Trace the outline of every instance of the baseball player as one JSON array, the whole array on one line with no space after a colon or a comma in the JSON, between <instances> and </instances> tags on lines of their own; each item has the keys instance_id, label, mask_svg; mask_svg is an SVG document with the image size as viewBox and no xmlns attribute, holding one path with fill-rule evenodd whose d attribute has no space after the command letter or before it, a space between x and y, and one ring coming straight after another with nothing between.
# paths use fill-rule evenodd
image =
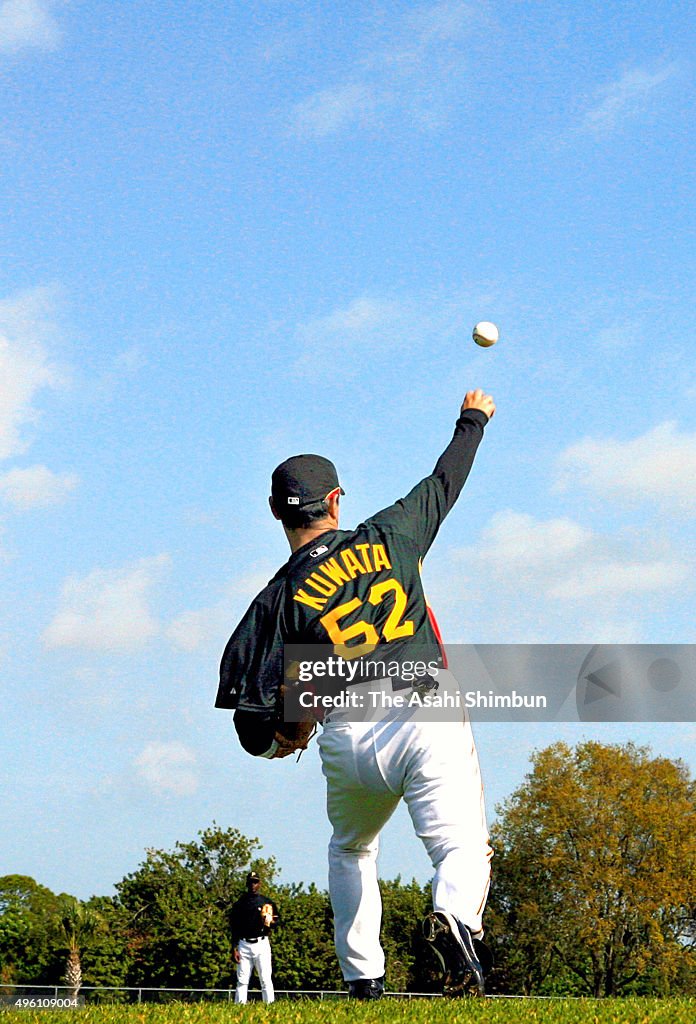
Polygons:
<instances>
[{"instance_id":1,"label":"baseball player","mask_svg":"<svg viewBox=\"0 0 696 1024\"><path fill-rule=\"evenodd\" d=\"M260 876L252 870L246 877L247 892L233 905L230 915L234 959L237 965L237 982L235 994L235 1003L247 1003L249 983L253 969L256 969L261 987L263 1001L267 1003L274 1002L274 990L272 980L272 958L269 934L278 924L279 918L277 907L273 901L260 893Z\"/></svg>"},{"instance_id":2,"label":"baseball player","mask_svg":"<svg viewBox=\"0 0 696 1024\"><path fill-rule=\"evenodd\" d=\"M339 529L340 496L344 494L333 463L317 455L294 456L277 467L272 476L271 511L284 527L292 555L252 603L227 644L222 660L216 707L234 708L234 722L241 744L252 755L274 758L306 746L308 736L287 737L280 698L285 643L333 644L336 650L376 651L402 663L415 647L432 662L445 664L436 624L425 598L420 575L421 563L466 481L485 427L496 410L492 397L477 389L466 393L452 438L431 472L403 498L350 531ZM337 957L352 997L378 999L384 988L385 961L380 942L381 905L376 865L379 832L403 797L433 865L433 910L424 923L424 932L443 968L445 993L484 992L482 915L488 892L491 857L478 761L469 722L462 719L447 721L355 721L331 711L324 718L319 747L327 788L327 809L333 832L329 848L329 889L333 910Z\"/></svg>"}]
</instances>

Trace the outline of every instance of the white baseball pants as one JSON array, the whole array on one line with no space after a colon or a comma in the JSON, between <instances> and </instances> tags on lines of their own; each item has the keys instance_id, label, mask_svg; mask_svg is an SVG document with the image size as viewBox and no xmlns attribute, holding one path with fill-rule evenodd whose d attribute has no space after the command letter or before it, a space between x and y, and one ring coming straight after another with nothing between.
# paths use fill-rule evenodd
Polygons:
<instances>
[{"instance_id":1,"label":"white baseball pants","mask_svg":"<svg viewBox=\"0 0 696 1024\"><path fill-rule=\"evenodd\" d=\"M332 714L319 740L323 771L327 781L327 811L334 832L329 845L329 887L335 922L336 952L345 980L382 977L385 970L384 954L380 944L381 900L377 879L378 834L403 796L417 834L423 842L435 870L432 888L434 910L446 910L476 933L482 935L482 915L489 887L491 850L485 816L482 785L476 748L468 721L407 721L353 722L334 720Z\"/></svg>"},{"instance_id":2,"label":"white baseball pants","mask_svg":"<svg viewBox=\"0 0 696 1024\"><path fill-rule=\"evenodd\" d=\"M271 946L268 937L262 937L252 944L243 939L239 940L238 947L240 958L237 968L237 983L235 993L235 1003L247 1003L249 982L251 978L252 970L256 969L260 981L263 1002L268 1003L274 1002L274 990L272 980L272 963Z\"/></svg>"}]
</instances>

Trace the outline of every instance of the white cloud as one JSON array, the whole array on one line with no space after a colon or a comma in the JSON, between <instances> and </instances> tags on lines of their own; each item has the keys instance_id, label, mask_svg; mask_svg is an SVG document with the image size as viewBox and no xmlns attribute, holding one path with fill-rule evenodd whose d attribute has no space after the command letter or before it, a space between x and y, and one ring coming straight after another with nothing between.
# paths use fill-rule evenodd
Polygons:
<instances>
[{"instance_id":1,"label":"white cloud","mask_svg":"<svg viewBox=\"0 0 696 1024\"><path fill-rule=\"evenodd\" d=\"M480 560L485 560L492 574L501 579L519 580L526 573L534 576L554 571L561 565L573 563L592 547L593 533L568 518L540 521L527 514L504 511L495 515L490 524L482 533L481 540L477 547L481 552Z\"/></svg>"},{"instance_id":2,"label":"white cloud","mask_svg":"<svg viewBox=\"0 0 696 1024\"><path fill-rule=\"evenodd\" d=\"M454 70L450 58L455 58L455 63L458 71L462 71L463 42L470 39L471 32L477 21L477 10L473 5L457 0L442 0L433 4L425 4L404 13L402 20L385 23L385 34L388 41L380 46L376 46L363 57L363 63L380 71L389 66L397 68L402 72L402 79L427 74L431 76Z\"/></svg>"},{"instance_id":3,"label":"white cloud","mask_svg":"<svg viewBox=\"0 0 696 1024\"><path fill-rule=\"evenodd\" d=\"M16 468L0 476L0 494L5 501L19 510L50 507L64 502L77 485L78 477L74 474L56 474L43 465L36 465L25 469Z\"/></svg>"},{"instance_id":4,"label":"white cloud","mask_svg":"<svg viewBox=\"0 0 696 1024\"><path fill-rule=\"evenodd\" d=\"M191 610L183 612L173 620L167 629L167 635L178 649L190 652L203 648L212 638L216 632L216 627L222 615L220 610L221 606L217 605L210 608Z\"/></svg>"},{"instance_id":5,"label":"white cloud","mask_svg":"<svg viewBox=\"0 0 696 1024\"><path fill-rule=\"evenodd\" d=\"M653 560L623 563L600 555L595 564L576 568L572 575L550 587L549 596L566 600L584 599L605 596L615 599L626 595L668 590L684 581L688 573L688 568L676 561Z\"/></svg>"},{"instance_id":6,"label":"white cloud","mask_svg":"<svg viewBox=\"0 0 696 1024\"><path fill-rule=\"evenodd\" d=\"M661 642L674 640L674 623L664 610L679 594L682 605L685 590L693 585L693 559L678 553L649 534L600 534L567 517L543 519L510 510L496 514L470 547L431 556L425 577L426 589L441 617L445 636L450 643L558 643Z\"/></svg>"},{"instance_id":7,"label":"white cloud","mask_svg":"<svg viewBox=\"0 0 696 1024\"><path fill-rule=\"evenodd\" d=\"M212 605L198 609L184 611L172 621L167 629L166 634L176 647L187 652L200 651L209 646L219 651L251 600L267 583L273 574L273 570L263 572L259 571L243 577L231 584L220 601Z\"/></svg>"},{"instance_id":8,"label":"white cloud","mask_svg":"<svg viewBox=\"0 0 696 1024\"><path fill-rule=\"evenodd\" d=\"M16 52L27 48L52 49L57 46L61 38L61 33L51 11L53 4L47 0L4 0L0 4L0 52Z\"/></svg>"},{"instance_id":9,"label":"white cloud","mask_svg":"<svg viewBox=\"0 0 696 1024\"><path fill-rule=\"evenodd\" d=\"M116 653L129 653L140 649L160 631L160 626L150 607L151 590L159 583L170 561L167 554L143 559L133 564L117 569L96 569L83 578L71 577L63 585L58 611L44 633L43 640L49 648L65 647Z\"/></svg>"},{"instance_id":10,"label":"white cloud","mask_svg":"<svg viewBox=\"0 0 696 1024\"><path fill-rule=\"evenodd\" d=\"M169 742L152 741L148 743L134 761L140 777L156 793L161 795L172 794L178 796L190 796L197 791L199 784L196 755L194 751L182 743L177 741Z\"/></svg>"},{"instance_id":11,"label":"white cloud","mask_svg":"<svg viewBox=\"0 0 696 1024\"><path fill-rule=\"evenodd\" d=\"M397 349L401 354L409 347L418 345L424 348L434 337L441 341L454 333L471 330L464 325L464 312L469 301L461 296L441 296L423 295L416 298L386 298L366 294L356 298L326 315L310 319L298 325L295 331L295 339L299 353L297 369L304 373L308 370L319 375L326 366L334 373L338 364L345 377L359 372L359 366L354 357L360 352L368 352L372 361Z\"/></svg>"},{"instance_id":12,"label":"white cloud","mask_svg":"<svg viewBox=\"0 0 696 1024\"><path fill-rule=\"evenodd\" d=\"M593 438L587 438L568 448L560 455L557 489L565 489L570 485L583 487L594 492L604 499L616 499L631 502L656 502L682 512L693 512L696 508L696 434L680 433L675 422L666 422L656 426L643 435L627 441Z\"/></svg>"},{"instance_id":13,"label":"white cloud","mask_svg":"<svg viewBox=\"0 0 696 1024\"><path fill-rule=\"evenodd\" d=\"M675 62L653 71L642 68L628 69L615 81L598 90L598 103L584 115L582 126L585 130L598 134L605 134L619 127L625 120L641 115L647 108L660 86L677 76L679 67Z\"/></svg>"},{"instance_id":14,"label":"white cloud","mask_svg":"<svg viewBox=\"0 0 696 1024\"><path fill-rule=\"evenodd\" d=\"M460 553L468 564L478 566L504 586L519 591L527 588L552 599L571 600L593 598L600 594L615 597L669 588L686 577L689 567L673 558L655 557L653 553L638 552L612 538L604 537L566 518L539 520L528 514L505 511L495 515L475 546Z\"/></svg>"},{"instance_id":15,"label":"white cloud","mask_svg":"<svg viewBox=\"0 0 696 1024\"><path fill-rule=\"evenodd\" d=\"M49 356L46 342L57 334L54 320L55 294L51 289L36 288L0 301L0 379L2 383L0 390L0 460L25 451L30 443L22 436L25 426L36 422L38 414L34 404L37 395L42 389L58 387L62 382L62 375Z\"/></svg>"},{"instance_id":16,"label":"white cloud","mask_svg":"<svg viewBox=\"0 0 696 1024\"><path fill-rule=\"evenodd\" d=\"M358 83L345 83L332 88L322 89L295 106L293 117L293 129L299 136L320 138L341 130L356 122L364 122L375 111L377 104L373 92L367 85Z\"/></svg>"},{"instance_id":17,"label":"white cloud","mask_svg":"<svg viewBox=\"0 0 696 1024\"><path fill-rule=\"evenodd\" d=\"M635 348L641 333L640 323L636 321L625 320L619 322L611 323L606 326L596 328L592 330L592 342L595 347L617 352L626 352Z\"/></svg>"},{"instance_id":18,"label":"white cloud","mask_svg":"<svg viewBox=\"0 0 696 1024\"><path fill-rule=\"evenodd\" d=\"M396 343L403 337L404 327L409 335L415 331L420 333L427 324L411 303L361 296L344 307L340 308L325 316L315 318L299 326L296 333L300 340L313 345L348 346L352 349L357 345L380 349Z\"/></svg>"},{"instance_id":19,"label":"white cloud","mask_svg":"<svg viewBox=\"0 0 696 1024\"><path fill-rule=\"evenodd\" d=\"M373 38L372 43L360 49L344 76L333 86L318 90L295 106L291 114L291 130L301 137L323 137L355 126L364 127L376 125L391 111L427 127L440 125L454 83L465 80L464 42L468 38L475 14L473 6L458 0L444 0L403 13L397 18L383 24L383 41Z\"/></svg>"},{"instance_id":20,"label":"white cloud","mask_svg":"<svg viewBox=\"0 0 696 1024\"><path fill-rule=\"evenodd\" d=\"M422 51L426 50L429 46L460 39L471 23L473 8L468 4L452 0L443 0L437 3L412 10L407 17L407 28L413 33L415 46Z\"/></svg>"}]
</instances>

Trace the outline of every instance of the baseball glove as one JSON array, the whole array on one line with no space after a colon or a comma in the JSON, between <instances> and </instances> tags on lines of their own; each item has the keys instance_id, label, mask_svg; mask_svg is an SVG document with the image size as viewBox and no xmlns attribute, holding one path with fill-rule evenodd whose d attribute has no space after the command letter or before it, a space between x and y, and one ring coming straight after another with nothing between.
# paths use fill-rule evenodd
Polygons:
<instances>
[{"instance_id":1,"label":"baseball glove","mask_svg":"<svg viewBox=\"0 0 696 1024\"><path fill-rule=\"evenodd\" d=\"M265 903L260 909L261 916L265 927L271 927L274 920L274 914L272 905L269 903Z\"/></svg>"},{"instance_id":2,"label":"baseball glove","mask_svg":"<svg viewBox=\"0 0 696 1024\"><path fill-rule=\"evenodd\" d=\"M298 751L298 758L308 745L317 728L316 720L306 720L298 722L284 722L279 724L274 737L278 747L272 758L284 758Z\"/></svg>"},{"instance_id":3,"label":"baseball glove","mask_svg":"<svg viewBox=\"0 0 696 1024\"><path fill-rule=\"evenodd\" d=\"M298 751L298 758L307 747L317 728L317 720L315 716L299 705L298 692L294 688L282 685L280 689L280 703L278 709L278 716L274 738L278 746L273 758L284 758Z\"/></svg>"}]
</instances>

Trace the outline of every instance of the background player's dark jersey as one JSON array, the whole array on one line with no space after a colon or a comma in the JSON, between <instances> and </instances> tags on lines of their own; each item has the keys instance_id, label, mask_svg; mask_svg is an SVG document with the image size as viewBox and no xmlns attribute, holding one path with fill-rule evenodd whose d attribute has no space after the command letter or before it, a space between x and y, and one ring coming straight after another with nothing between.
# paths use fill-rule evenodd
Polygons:
<instances>
[{"instance_id":1,"label":"background player's dark jersey","mask_svg":"<svg viewBox=\"0 0 696 1024\"><path fill-rule=\"evenodd\" d=\"M397 662L417 651L419 660L440 661L440 647L421 583L420 566L443 520L455 502L468 475L488 417L480 410L465 410L458 419L452 440L441 456L432 474L415 486L406 497L373 516L353 530L329 530L296 551L252 603L227 644L222 660L216 707L236 709L235 722L243 744L249 750L244 725L249 715L271 718L278 710L280 685L283 679L283 653L285 644L334 644L345 657L354 648L377 645L365 656Z\"/></svg>"},{"instance_id":2,"label":"background player's dark jersey","mask_svg":"<svg viewBox=\"0 0 696 1024\"><path fill-rule=\"evenodd\" d=\"M242 895L231 908L230 917L230 926L232 947L236 946L241 938L248 939L254 939L269 935L272 928L264 924L261 912L262 907L266 904L270 904L273 908L274 918L273 928L277 927L279 920L277 904L265 895L247 892Z\"/></svg>"}]
</instances>

